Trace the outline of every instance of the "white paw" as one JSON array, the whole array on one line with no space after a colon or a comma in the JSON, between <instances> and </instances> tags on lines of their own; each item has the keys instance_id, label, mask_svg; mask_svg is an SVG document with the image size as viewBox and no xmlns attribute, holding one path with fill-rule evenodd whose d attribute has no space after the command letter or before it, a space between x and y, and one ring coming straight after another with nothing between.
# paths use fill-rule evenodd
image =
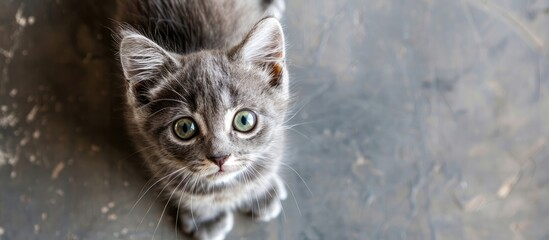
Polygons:
<instances>
[{"instance_id":1,"label":"white paw","mask_svg":"<svg viewBox=\"0 0 549 240\"><path fill-rule=\"evenodd\" d=\"M284 200L287 198L288 194L285 186L283 182L280 178L281 177L276 176L273 180L274 180L276 187L276 192L280 200Z\"/></svg>"},{"instance_id":2,"label":"white paw","mask_svg":"<svg viewBox=\"0 0 549 240\"><path fill-rule=\"evenodd\" d=\"M232 212L227 212L227 217L225 218L224 229L223 227L222 232L224 232L224 235L228 234L233 228L234 224L234 218Z\"/></svg>"},{"instance_id":3,"label":"white paw","mask_svg":"<svg viewBox=\"0 0 549 240\"><path fill-rule=\"evenodd\" d=\"M179 223L181 229L184 233L188 235L190 234L196 229L194 221L193 222L192 218L180 218L177 220L181 223Z\"/></svg>"},{"instance_id":4,"label":"white paw","mask_svg":"<svg viewBox=\"0 0 549 240\"><path fill-rule=\"evenodd\" d=\"M257 216L257 220L260 221L267 222L277 217L280 213L282 209L281 202L277 199L275 200L274 200L267 206L263 209L261 209L261 213L256 215Z\"/></svg>"},{"instance_id":5,"label":"white paw","mask_svg":"<svg viewBox=\"0 0 549 240\"><path fill-rule=\"evenodd\" d=\"M216 222L212 223L207 223L203 225L199 226L193 234L193 239L200 240L221 240L225 239L226 235L232 230L234 224L234 220L232 212L226 212L224 216Z\"/></svg>"}]
</instances>

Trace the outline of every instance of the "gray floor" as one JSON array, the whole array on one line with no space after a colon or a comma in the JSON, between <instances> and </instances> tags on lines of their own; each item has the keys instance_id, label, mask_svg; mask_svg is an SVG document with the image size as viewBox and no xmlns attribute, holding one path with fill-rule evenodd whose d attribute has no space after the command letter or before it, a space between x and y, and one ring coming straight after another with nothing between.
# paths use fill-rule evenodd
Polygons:
<instances>
[{"instance_id":1,"label":"gray floor","mask_svg":"<svg viewBox=\"0 0 549 240\"><path fill-rule=\"evenodd\" d=\"M285 23L295 100L294 131L290 132L288 156L293 169L285 169L285 176L291 189L290 198L284 202L284 214L268 224L257 224L240 216L230 239L549 239L549 96L549 0L370 0L316 0L288 1ZM132 210L146 181L139 170L138 159L125 136L120 111L120 79L113 58L109 26L114 0L47 0L39 1L5 0L0 2L0 216L0 239L153 239L175 239L174 221L165 214L159 224L164 206L155 193L147 193Z\"/></svg>"}]
</instances>

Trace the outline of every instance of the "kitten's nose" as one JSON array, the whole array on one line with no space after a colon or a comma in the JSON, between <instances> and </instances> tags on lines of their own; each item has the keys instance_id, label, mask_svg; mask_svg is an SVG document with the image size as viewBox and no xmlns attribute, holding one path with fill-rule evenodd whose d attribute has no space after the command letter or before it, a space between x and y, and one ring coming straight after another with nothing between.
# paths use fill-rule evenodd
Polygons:
<instances>
[{"instance_id":1,"label":"kitten's nose","mask_svg":"<svg viewBox=\"0 0 549 240\"><path fill-rule=\"evenodd\" d=\"M230 154L226 155L212 156L210 156L207 157L207 159L213 162L221 168L222 166L226 161L229 158Z\"/></svg>"}]
</instances>

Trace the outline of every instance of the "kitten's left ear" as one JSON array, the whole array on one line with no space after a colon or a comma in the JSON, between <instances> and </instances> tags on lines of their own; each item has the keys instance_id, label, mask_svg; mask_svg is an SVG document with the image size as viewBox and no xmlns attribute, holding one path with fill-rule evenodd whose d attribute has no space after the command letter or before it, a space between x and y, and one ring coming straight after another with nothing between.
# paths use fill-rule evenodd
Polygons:
<instances>
[{"instance_id":1,"label":"kitten's left ear","mask_svg":"<svg viewBox=\"0 0 549 240\"><path fill-rule=\"evenodd\" d=\"M244 40L237 46L231 50L229 55L234 59L239 59L249 63L251 63L264 69L270 74L271 78L269 84L274 87L284 84L285 80L285 47L283 30L278 20L275 18L270 17L262 20L257 23L248 34Z\"/></svg>"},{"instance_id":2,"label":"kitten's left ear","mask_svg":"<svg viewBox=\"0 0 549 240\"><path fill-rule=\"evenodd\" d=\"M121 31L122 38L120 45L120 59L124 74L127 80L134 83L144 80L157 80L165 74L174 70L179 66L179 62L168 52L154 42L142 35L131 31Z\"/></svg>"}]
</instances>

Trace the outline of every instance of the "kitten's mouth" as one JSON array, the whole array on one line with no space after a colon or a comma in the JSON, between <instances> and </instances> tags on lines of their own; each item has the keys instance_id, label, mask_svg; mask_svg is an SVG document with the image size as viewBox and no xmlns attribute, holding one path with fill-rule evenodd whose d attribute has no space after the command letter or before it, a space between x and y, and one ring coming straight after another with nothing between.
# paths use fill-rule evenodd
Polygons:
<instances>
[{"instance_id":1,"label":"kitten's mouth","mask_svg":"<svg viewBox=\"0 0 549 240\"><path fill-rule=\"evenodd\" d=\"M218 167L216 172L211 171L213 172L209 175L210 178L214 178L230 176L239 172L240 168L235 166L223 166L220 168Z\"/></svg>"},{"instance_id":2,"label":"kitten's mouth","mask_svg":"<svg viewBox=\"0 0 549 240\"><path fill-rule=\"evenodd\" d=\"M238 170L234 169L228 169L225 167L220 167L218 171L215 173L213 174L216 175L221 175L235 172L236 171Z\"/></svg>"}]
</instances>

